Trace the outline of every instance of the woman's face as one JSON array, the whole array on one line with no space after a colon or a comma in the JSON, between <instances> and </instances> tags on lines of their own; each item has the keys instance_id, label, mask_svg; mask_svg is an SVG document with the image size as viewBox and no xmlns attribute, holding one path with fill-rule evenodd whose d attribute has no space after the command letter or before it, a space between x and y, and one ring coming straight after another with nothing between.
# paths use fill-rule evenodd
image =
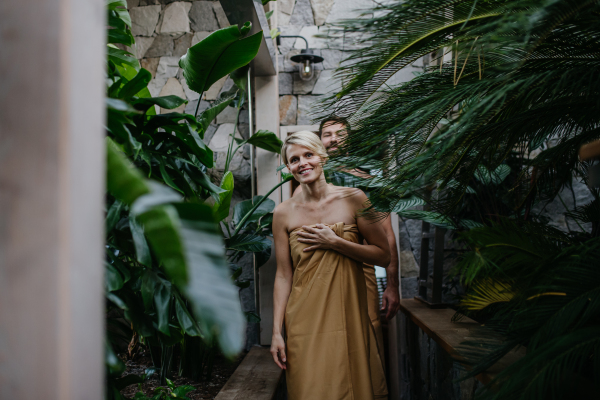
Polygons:
<instances>
[{"instance_id":1,"label":"woman's face","mask_svg":"<svg viewBox=\"0 0 600 400\"><path fill-rule=\"evenodd\" d=\"M287 167L297 181L301 183L311 183L318 179L322 173L322 168L321 164L323 160L311 150L300 145L292 144L286 150L288 161Z\"/></svg>"}]
</instances>

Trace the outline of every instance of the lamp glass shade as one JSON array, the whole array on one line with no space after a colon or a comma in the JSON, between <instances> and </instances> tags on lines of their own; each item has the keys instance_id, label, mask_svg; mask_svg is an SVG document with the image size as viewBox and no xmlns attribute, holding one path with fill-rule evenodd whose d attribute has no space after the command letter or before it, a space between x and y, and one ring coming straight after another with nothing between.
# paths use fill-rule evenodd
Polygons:
<instances>
[{"instance_id":1,"label":"lamp glass shade","mask_svg":"<svg viewBox=\"0 0 600 400\"><path fill-rule=\"evenodd\" d=\"M308 59L304 59L301 63L298 64L300 77L302 80L307 81L311 79L314 75L314 68L313 63L312 61Z\"/></svg>"}]
</instances>

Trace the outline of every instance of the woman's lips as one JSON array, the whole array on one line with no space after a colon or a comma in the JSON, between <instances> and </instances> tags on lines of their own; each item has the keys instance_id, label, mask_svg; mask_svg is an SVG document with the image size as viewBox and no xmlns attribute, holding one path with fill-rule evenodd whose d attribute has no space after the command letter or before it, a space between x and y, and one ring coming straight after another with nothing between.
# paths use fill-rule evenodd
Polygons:
<instances>
[{"instance_id":1,"label":"woman's lips","mask_svg":"<svg viewBox=\"0 0 600 400\"><path fill-rule=\"evenodd\" d=\"M310 168L308 169L306 169L299 172L300 175L304 175L308 173L314 169Z\"/></svg>"}]
</instances>

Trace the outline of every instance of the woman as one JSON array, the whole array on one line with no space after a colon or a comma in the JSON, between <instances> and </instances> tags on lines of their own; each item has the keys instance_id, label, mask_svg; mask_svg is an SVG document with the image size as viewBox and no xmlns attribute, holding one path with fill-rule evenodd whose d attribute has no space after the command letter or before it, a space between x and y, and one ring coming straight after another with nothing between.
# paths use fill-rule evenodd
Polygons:
<instances>
[{"instance_id":1,"label":"woman","mask_svg":"<svg viewBox=\"0 0 600 400\"><path fill-rule=\"evenodd\" d=\"M285 371L289 400L336 400L340 399L369 400L381 397L377 394L378 377L383 376L381 363L373 363L370 357L370 346L375 339L368 315L366 288L361 263L388 265L390 253L386 237L380 224L376 224L359 214L366 207L367 198L361 190L334 186L325 182L322 165L328 156L318 136L307 130L289 135L283 143L281 154L283 161L302 187L302 193L282 203L274 211L273 230L277 262L277 269L274 291L274 323L271 352L277 365ZM286 340L282 336L282 326L285 318ZM362 245L364 238L370 244Z\"/></svg>"}]
</instances>

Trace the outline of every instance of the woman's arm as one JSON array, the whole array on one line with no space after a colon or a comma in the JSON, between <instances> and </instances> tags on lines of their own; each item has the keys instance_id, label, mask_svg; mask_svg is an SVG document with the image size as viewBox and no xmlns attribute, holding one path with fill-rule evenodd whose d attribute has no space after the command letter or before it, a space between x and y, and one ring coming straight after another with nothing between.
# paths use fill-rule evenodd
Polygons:
<instances>
[{"instance_id":1,"label":"woman's arm","mask_svg":"<svg viewBox=\"0 0 600 400\"><path fill-rule=\"evenodd\" d=\"M290 254L289 237L285 224L285 214L280 205L274 210L273 225L274 242L277 264L277 269L274 286L273 327L271 350L275 363L282 369L286 369L286 362L285 343L282 334L282 329L285 311L292 286L292 263Z\"/></svg>"},{"instance_id":2,"label":"woman's arm","mask_svg":"<svg viewBox=\"0 0 600 400\"><path fill-rule=\"evenodd\" d=\"M302 237L298 241L312 245L302 251L313 251L319 249L331 249L336 251L359 262L376 265L388 265L390 261L390 254L389 245L384 230L380 224L361 216L357 217L357 223L359 231L366 240L368 244L361 244L348 241L336 235L328 226L321 224L317 224L314 228L306 226L302 227L305 232L297 232ZM362 191L358 191L348 199L357 213L363 208L367 200L366 196Z\"/></svg>"}]
</instances>

